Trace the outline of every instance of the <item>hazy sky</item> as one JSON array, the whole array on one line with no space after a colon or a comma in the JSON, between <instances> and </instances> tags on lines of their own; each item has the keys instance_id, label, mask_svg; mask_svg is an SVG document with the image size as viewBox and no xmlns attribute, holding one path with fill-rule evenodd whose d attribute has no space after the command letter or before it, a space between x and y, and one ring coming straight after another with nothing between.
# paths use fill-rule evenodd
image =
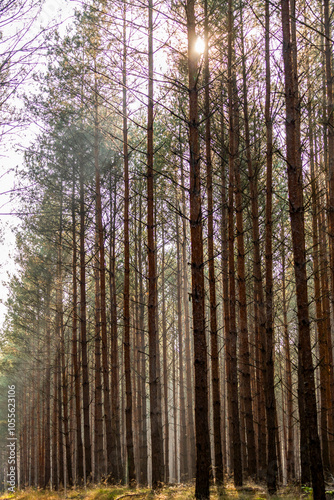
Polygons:
<instances>
[{"instance_id":1,"label":"hazy sky","mask_svg":"<svg viewBox=\"0 0 334 500\"><path fill-rule=\"evenodd\" d=\"M6 311L5 302L9 292L3 282L8 280L8 273L13 273L15 269L12 256L15 251L15 239L12 228L19 226L19 218L13 215L5 215L15 212L18 207L17 201L11 199L11 193L15 186L15 178L13 170L16 166L23 164L23 153L17 150L28 146L33 137L34 131L28 128L24 130L20 129L9 138L5 136L4 144L0 145L0 230L2 234L2 240L0 243L0 328L3 323ZM33 32L39 33L41 28L60 22L63 22L59 30L62 32L70 21L75 7L79 2L68 0L45 0L41 14L39 18L37 18L33 27ZM28 91L29 82L25 85ZM30 30L29 37L34 34Z\"/></svg>"}]
</instances>

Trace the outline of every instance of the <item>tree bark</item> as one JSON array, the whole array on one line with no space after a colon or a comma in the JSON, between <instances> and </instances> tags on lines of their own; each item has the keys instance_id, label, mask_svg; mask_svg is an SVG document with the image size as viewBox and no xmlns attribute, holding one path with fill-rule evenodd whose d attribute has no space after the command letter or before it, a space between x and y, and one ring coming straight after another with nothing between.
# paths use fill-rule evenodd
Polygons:
<instances>
[{"instance_id":1,"label":"tree bark","mask_svg":"<svg viewBox=\"0 0 334 500\"><path fill-rule=\"evenodd\" d=\"M226 339L227 333L229 330L229 312L228 283L228 237L227 232L228 226L227 222L228 216L227 195L226 174L226 169L228 162L228 154L225 137L225 123L223 97L223 88L222 91L221 114L221 200L221 258L222 280L223 321L224 329L224 338ZM227 469L227 464L228 460L227 451L227 434L226 423L228 423L227 414L227 400L225 376L226 366L226 350L222 366L223 402L223 437L222 441L223 451L223 457L225 457L224 468L226 472Z\"/></svg>"},{"instance_id":2,"label":"tree bark","mask_svg":"<svg viewBox=\"0 0 334 500\"><path fill-rule=\"evenodd\" d=\"M158 345L157 340L158 334L156 320L156 301L157 297L156 290L157 281L156 268L156 261L155 257L156 251L154 229L154 176L153 153L153 123L154 119L153 110L154 103L153 102L153 0L149 0L149 19L148 52L149 57L148 106L147 139L147 234L148 242L147 246L148 252L148 320L149 342L149 375L150 397L151 435L152 459L152 486L154 490L161 485L164 479L163 450L163 445L161 411L159 393L158 364Z\"/></svg>"},{"instance_id":3,"label":"tree bark","mask_svg":"<svg viewBox=\"0 0 334 500\"><path fill-rule=\"evenodd\" d=\"M182 295L182 291L181 262L179 220L177 213L175 222L176 226L177 250L177 302L178 334L179 370L179 397L180 419L180 454L180 480L182 484L187 481L188 467L187 458L188 460L187 443L186 414L185 409L185 401L184 380L183 375L184 369L183 352L183 339L182 316L182 305L181 301Z\"/></svg>"},{"instance_id":4,"label":"tree bark","mask_svg":"<svg viewBox=\"0 0 334 500\"><path fill-rule=\"evenodd\" d=\"M148 436L147 431L147 412L146 389L146 383L147 379L146 370L146 345L144 325L145 307L144 289L142 277L143 275L143 258L142 245L143 241L142 236L142 224L140 224L139 229L138 242L139 254L138 258L139 284L139 300L140 304L139 311L140 346L141 347L140 378L140 395L142 407L141 422L140 451L139 449L140 465L140 484L146 485L148 481L148 447L147 440ZM142 197L140 191L139 200L139 220L142 221Z\"/></svg>"},{"instance_id":5,"label":"tree bark","mask_svg":"<svg viewBox=\"0 0 334 500\"><path fill-rule=\"evenodd\" d=\"M209 482L211 462L209 433L208 410L207 348L205 326L205 302L203 244L202 228L203 224L202 217L200 179L199 129L198 116L198 89L197 84L199 75L198 56L195 50L196 36L196 25L194 0L187 0L186 7L188 43L189 108L189 139L190 161L190 212L191 246L192 294L194 350L195 374L195 425L196 447L196 476L195 497L203 500L209 498Z\"/></svg>"},{"instance_id":6,"label":"tree bark","mask_svg":"<svg viewBox=\"0 0 334 500\"><path fill-rule=\"evenodd\" d=\"M285 380L287 397L287 480L289 482L295 479L295 465L294 442L294 436L293 415L294 411L293 406L292 365L291 361L289 333L288 326L287 311L286 288L286 262L285 243L284 222L282 225L282 235L281 239L282 243L282 291L284 334L285 371Z\"/></svg>"},{"instance_id":7,"label":"tree bark","mask_svg":"<svg viewBox=\"0 0 334 500\"><path fill-rule=\"evenodd\" d=\"M95 362L94 410L94 483L100 483L102 472L104 468L103 431L103 420L102 381L101 344L101 301L100 278L99 272L100 270L99 254L98 231L96 226L95 263L94 273L95 283L95 340L94 338L95 350L94 354Z\"/></svg>"},{"instance_id":8,"label":"tree bark","mask_svg":"<svg viewBox=\"0 0 334 500\"><path fill-rule=\"evenodd\" d=\"M169 422L168 399L168 363L167 340L167 327L166 310L165 287L165 236L164 225L162 228L162 324L163 346L163 375L164 397L164 424L165 434L164 453L165 475L165 483L168 484L169 482Z\"/></svg>"},{"instance_id":9,"label":"tree bark","mask_svg":"<svg viewBox=\"0 0 334 500\"><path fill-rule=\"evenodd\" d=\"M214 455L215 475L216 483L220 485L224 483L224 474L222 450L221 435L221 412L220 389L219 364L218 347L218 330L217 311L216 286L214 256L214 232L213 209L213 191L211 145L210 95L209 42L208 9L207 0L205 0L204 5L205 27L204 75L205 95L205 147L206 163L207 185L208 231L209 288L210 300L210 328L211 350L211 369L212 391L213 417L214 449Z\"/></svg>"},{"instance_id":10,"label":"tree bark","mask_svg":"<svg viewBox=\"0 0 334 500\"><path fill-rule=\"evenodd\" d=\"M273 178L272 174L273 162L273 129L271 111L271 84L270 61L270 1L266 0L265 9L265 41L266 63L266 90L265 111L266 133L266 232L265 240L266 282L266 362L266 404L267 426L267 436L268 440L267 445L268 454L267 471L267 487L270 495L276 493L277 489L277 475L278 471L277 454L277 448L278 444L275 440L277 435L276 428L276 410L274 372L274 335L273 312L273 260L272 237L272 188Z\"/></svg>"},{"instance_id":11,"label":"tree bark","mask_svg":"<svg viewBox=\"0 0 334 500\"><path fill-rule=\"evenodd\" d=\"M232 419L232 432L231 453L233 457L233 464L234 482L235 486L241 486L243 482L241 448L239 405L238 373L237 360L237 337L236 314L235 268L234 263L234 200L235 178L235 161L238 151L236 128L236 105L234 93L234 73L233 66L234 62L233 54L234 50L233 33L234 28L233 9L233 0L229 0L228 7L228 90L229 112L229 236L229 330L227 333L227 345L226 349L227 357L227 372L230 407L230 416Z\"/></svg>"},{"instance_id":12,"label":"tree bark","mask_svg":"<svg viewBox=\"0 0 334 500\"><path fill-rule=\"evenodd\" d=\"M183 217L182 224L182 260L183 282L183 306L184 314L185 338L186 376L187 406L187 424L188 422L187 435L188 441L187 445L188 453L188 464L189 478L192 479L195 475L195 432L194 428L193 387L193 369L192 362L190 326L189 311L188 271L187 252L187 244L188 238L187 234L186 211L186 207L184 179L183 153L181 139L181 134L179 134L180 145L181 169L181 186L182 192L181 196Z\"/></svg>"},{"instance_id":13,"label":"tree bark","mask_svg":"<svg viewBox=\"0 0 334 500\"><path fill-rule=\"evenodd\" d=\"M324 15L325 41L326 80L327 102L327 136L328 154L327 158L328 162L328 176L329 194L328 199L329 209L328 213L329 231L329 247L331 267L332 301L332 306L334 303L334 298L333 294L334 288L334 192L334 112L333 89L333 46L331 37L332 33L331 29L332 23L333 12L330 12L329 0L324 0L324 7L323 11ZM331 472L333 473L334 469L334 439L333 435L334 421L334 407L333 403L334 391L333 363L332 344L330 329L326 330L328 348L327 353L329 362L327 369L329 377L329 390L327 396L329 416L329 448ZM330 324L330 318L328 320Z\"/></svg>"},{"instance_id":14,"label":"tree bark","mask_svg":"<svg viewBox=\"0 0 334 500\"><path fill-rule=\"evenodd\" d=\"M113 483L124 480L122 459L121 440L120 413L120 397L118 341L117 312L116 281L115 260L116 215L116 196L117 184L115 181L113 196L112 200L112 189L110 185L110 201L112 226L110 237L110 246L109 250L110 258L110 263L109 286L111 302L111 317L110 334L111 340L110 344L111 372L110 397L111 397L111 421L109 433L110 447L111 451L109 457L107 454L107 465L109 482ZM108 425L108 412L109 408L106 398L105 403L106 425ZM102 337L102 353L107 355L107 338L105 347ZM106 396L106 382L104 378L104 396ZM107 371L105 376L109 378L109 372Z\"/></svg>"},{"instance_id":15,"label":"tree bark","mask_svg":"<svg viewBox=\"0 0 334 500\"><path fill-rule=\"evenodd\" d=\"M51 459L52 459L51 465L52 485L52 489L58 490L58 421L57 414L58 416L57 393L57 382L58 376L56 362L53 365L53 412L52 419L52 455Z\"/></svg>"},{"instance_id":16,"label":"tree bark","mask_svg":"<svg viewBox=\"0 0 334 500\"><path fill-rule=\"evenodd\" d=\"M243 219L242 214L242 202L241 183L239 179L237 190L237 208L238 265L238 275L240 302L240 321L242 376L247 438L247 469L249 476L255 478L257 473L256 450L254 424L254 417L252 401L251 382L252 375L255 374L251 367L248 332L246 292L245 271L245 260ZM241 9L241 26L242 60L243 88L245 139L246 153L250 183L250 187L252 202L253 230L253 242L254 248L259 239L258 216L258 205L256 183L253 171L253 164L251 154L249 125L248 102L247 82L244 45L243 22L242 13ZM261 279L261 264L259 269L257 269L257 273L260 277L260 282L257 286L262 288ZM259 247L257 251L259 254Z\"/></svg>"},{"instance_id":17,"label":"tree bark","mask_svg":"<svg viewBox=\"0 0 334 500\"><path fill-rule=\"evenodd\" d=\"M127 104L127 50L126 27L126 4L124 1L123 24L123 65L122 69L123 83L123 151L124 173L124 305L123 309L124 331L124 361L126 401L126 408L125 412L126 418L126 433L127 465L128 479L130 487L134 486L136 481L135 470L132 418L132 394L131 371L130 338L130 253L129 230L129 164L128 141Z\"/></svg>"},{"instance_id":18,"label":"tree bark","mask_svg":"<svg viewBox=\"0 0 334 500\"><path fill-rule=\"evenodd\" d=\"M92 467L91 460L90 417L89 413L90 405L89 376L88 363L87 340L86 298L86 265L85 258L86 254L85 249L85 210L84 187L84 166L81 162L80 169L80 334L82 365L82 397L83 409L84 431L85 466L85 478L88 483L91 479Z\"/></svg>"},{"instance_id":19,"label":"tree bark","mask_svg":"<svg viewBox=\"0 0 334 500\"><path fill-rule=\"evenodd\" d=\"M46 362L45 385L45 426L44 433L45 437L44 466L44 477L43 488L45 489L50 487L51 475L51 318L50 316L51 312L50 308L51 296L51 279L48 280L46 287L46 312L45 310L46 318L45 332L46 338ZM21 470L24 469L21 464Z\"/></svg>"},{"instance_id":20,"label":"tree bark","mask_svg":"<svg viewBox=\"0 0 334 500\"><path fill-rule=\"evenodd\" d=\"M305 419L301 419L300 426L308 429L310 448L312 452L310 456L313 492L314 498L325 500L325 488L321 452L317 423L317 413L313 365L311 348L306 265L305 237L304 220L303 191L301 161L301 153L298 147L300 134L296 97L297 83L293 81L298 72L293 67L293 60L290 30L290 23L289 0L281 0L283 40L283 50L285 89L286 115L286 135L289 207L293 248L297 303L297 312L299 332L299 353L300 373L302 380L302 391L305 397ZM303 397L300 392L299 397Z\"/></svg>"},{"instance_id":21,"label":"tree bark","mask_svg":"<svg viewBox=\"0 0 334 500\"><path fill-rule=\"evenodd\" d=\"M76 421L76 461L75 465L76 469L76 480L79 485L83 484L84 480L84 469L83 446L81 428L81 396L80 373L78 349L78 305L77 282L77 246L76 227L75 204L75 171L73 168L72 206L72 238L73 244L72 265L72 353L74 376L75 407Z\"/></svg>"}]
</instances>

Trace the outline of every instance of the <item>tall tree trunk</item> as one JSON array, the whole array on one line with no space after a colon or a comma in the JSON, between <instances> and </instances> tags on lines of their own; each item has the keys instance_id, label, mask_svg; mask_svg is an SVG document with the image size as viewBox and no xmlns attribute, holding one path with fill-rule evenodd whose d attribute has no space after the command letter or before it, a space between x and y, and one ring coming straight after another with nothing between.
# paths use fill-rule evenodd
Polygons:
<instances>
[{"instance_id":1,"label":"tall tree trunk","mask_svg":"<svg viewBox=\"0 0 334 500\"><path fill-rule=\"evenodd\" d=\"M265 370L265 311L264 296L262 280L259 222L258 197L257 180L255 172L249 170L250 183L252 203L252 213L253 225L252 230L254 250L253 275L254 273L254 310L255 342L256 388L256 396L255 401L257 417L257 445L258 467L258 477L261 481L265 479L267 458L266 447L267 436L266 427L265 396L264 390Z\"/></svg>"},{"instance_id":2,"label":"tall tree trunk","mask_svg":"<svg viewBox=\"0 0 334 500\"><path fill-rule=\"evenodd\" d=\"M181 134L179 133L181 166L181 182L182 192L181 196L183 217L182 222L182 260L183 282L183 304L184 314L185 336L186 377L187 405L187 421L188 425L187 432L188 444L187 442L188 456L188 464L189 478L192 479L195 475L195 440L194 419L193 396L193 369L192 362L190 325L189 312L188 271L187 244L188 239L187 235L186 204L184 184L184 177L183 154L181 138Z\"/></svg>"},{"instance_id":3,"label":"tall tree trunk","mask_svg":"<svg viewBox=\"0 0 334 500\"><path fill-rule=\"evenodd\" d=\"M164 224L162 227L162 325L163 347L163 374L164 396L164 418L165 440L164 451L165 473L165 483L168 484L169 482L169 423L168 400L168 367L167 336L167 327L166 310L165 287L165 237Z\"/></svg>"},{"instance_id":4,"label":"tall tree trunk","mask_svg":"<svg viewBox=\"0 0 334 500\"><path fill-rule=\"evenodd\" d=\"M265 43L266 59L266 89L265 112L266 134L266 232L265 240L266 284L266 365L265 375L266 391L267 439L268 462L267 463L267 486L270 494L274 494L277 489L277 472L278 466L277 461L276 424L276 411L274 373L274 336L273 313L273 260L272 237L272 193L273 189L272 184L273 180L272 171L273 155L272 132L271 99L270 47L270 5L269 0L266 0L265 9Z\"/></svg>"},{"instance_id":5,"label":"tall tree trunk","mask_svg":"<svg viewBox=\"0 0 334 500\"><path fill-rule=\"evenodd\" d=\"M332 25L333 11L330 12L329 0L324 0L324 11L325 45L326 77L327 105L327 128L328 160L329 208L328 212L329 232L329 247L331 267L332 301L332 306L334 303L334 216L334 112L333 89L333 46L331 37L333 33L331 29ZM326 330L328 347L329 363L328 369L330 381L330 385L328 397L329 407L329 449L331 465L332 474L334 470L334 438L333 434L334 422L334 406L333 402L334 392L333 362L332 345L332 341L330 333L330 329Z\"/></svg>"},{"instance_id":6,"label":"tall tree trunk","mask_svg":"<svg viewBox=\"0 0 334 500\"><path fill-rule=\"evenodd\" d=\"M295 479L295 462L294 445L293 404L292 368L291 364L290 345L288 326L287 311L286 288L286 260L285 245L284 222L282 225L282 235L281 239L282 243L282 289L283 315L284 337L285 368L285 379L287 398L287 429L288 427L287 436L287 480L290 482Z\"/></svg>"},{"instance_id":7,"label":"tall tree trunk","mask_svg":"<svg viewBox=\"0 0 334 500\"><path fill-rule=\"evenodd\" d=\"M143 242L142 235L142 223L139 227L138 242L139 253L138 260L138 270L140 279L139 284L139 301L140 305L139 310L139 319L140 341L141 354L140 371L140 395L142 407L141 424L140 448L139 452L140 464L140 484L146 485L148 481L148 460L147 429L147 412L146 389L146 345L144 324L145 308L145 298L142 275L143 277L143 257L142 246ZM142 194L140 191L139 198L139 220L142 221Z\"/></svg>"},{"instance_id":8,"label":"tall tree trunk","mask_svg":"<svg viewBox=\"0 0 334 500\"><path fill-rule=\"evenodd\" d=\"M151 435L152 459L152 486L154 490L164 481L163 450L162 421L159 393L158 362L158 345L157 340L158 336L156 320L157 297L156 290L157 283L156 266L156 251L154 229L154 176L153 153L153 123L154 119L153 110L153 0L149 0L149 25L148 48L149 61L148 102L147 143L147 207L148 271L148 321L149 343L149 375L150 397Z\"/></svg>"},{"instance_id":9,"label":"tall tree trunk","mask_svg":"<svg viewBox=\"0 0 334 500\"><path fill-rule=\"evenodd\" d=\"M50 277L46 287L46 323L45 327L46 331L46 363L45 386L45 450L44 473L44 481L43 488L45 489L50 487L51 475L51 312L50 308L51 296L51 277ZM20 483L24 486L24 480Z\"/></svg>"},{"instance_id":10,"label":"tall tree trunk","mask_svg":"<svg viewBox=\"0 0 334 500\"><path fill-rule=\"evenodd\" d=\"M36 403L35 396L36 393L34 389L35 387L35 373L34 373L31 380L32 396L31 401L30 416L29 414L30 420L30 484L32 487L36 487L36 463L35 446L36 442L35 433L35 415L34 411L36 407Z\"/></svg>"},{"instance_id":11,"label":"tall tree trunk","mask_svg":"<svg viewBox=\"0 0 334 500\"><path fill-rule=\"evenodd\" d=\"M209 482L211 462L208 415L207 348L205 326L205 304L203 243L202 228L203 224L202 217L200 177L199 133L198 112L198 89L197 84L199 75L198 56L195 49L196 38L196 25L194 0L187 0L186 8L187 20L188 48L189 105L189 129L190 169L190 211L191 245L192 292L193 325L195 369L195 424L196 446L196 478L195 497L199 499L209 499Z\"/></svg>"},{"instance_id":12,"label":"tall tree trunk","mask_svg":"<svg viewBox=\"0 0 334 500\"><path fill-rule=\"evenodd\" d=\"M62 337L61 344L62 342L61 353L61 361L62 383L62 392L63 414L63 430L65 441L66 467L66 475L65 479L66 483L66 486L73 486L73 481L72 460L71 449L69 419L69 407L68 403L69 399L68 394L68 382L67 369L65 357L64 327L62 318L61 324L62 322L61 331Z\"/></svg>"},{"instance_id":13,"label":"tall tree trunk","mask_svg":"<svg viewBox=\"0 0 334 500\"><path fill-rule=\"evenodd\" d=\"M172 365L173 377L173 420L174 424L173 441L173 454L174 476L174 482L179 483L178 472L178 453L177 430L177 395L176 372L176 339L174 331L174 308L173 310L173 339L172 343L173 347Z\"/></svg>"},{"instance_id":14,"label":"tall tree trunk","mask_svg":"<svg viewBox=\"0 0 334 500\"><path fill-rule=\"evenodd\" d=\"M329 0L324 0L324 9L325 49L326 77L327 103L327 119L326 123L327 127L327 136L328 154L327 158L328 164L329 194L329 229L330 237L329 241L331 261L333 264L334 260L334 115L333 92L333 81L332 58L331 23ZM334 269L332 269L332 281L334 281Z\"/></svg>"},{"instance_id":15,"label":"tall tree trunk","mask_svg":"<svg viewBox=\"0 0 334 500\"><path fill-rule=\"evenodd\" d=\"M110 246L109 250L110 256L110 263L109 284L111 303L111 330L110 334L111 338L110 354L111 360L111 383L110 387L111 403L111 409L105 399L106 426L108 424L108 415L107 410L111 410L110 438L107 429L107 441L110 439L110 454L107 458L107 465L109 481L113 483L124 479L123 473L120 420L120 398L118 342L117 313L116 281L115 260L116 217L116 196L117 184L115 181L113 196L112 200L112 189L110 185L110 200L112 227L110 237ZM107 338L105 346L102 337L102 353L107 355ZM106 380L104 377L104 397L106 397ZM108 379L109 384L109 372L107 370L104 376Z\"/></svg>"},{"instance_id":16,"label":"tall tree trunk","mask_svg":"<svg viewBox=\"0 0 334 500\"><path fill-rule=\"evenodd\" d=\"M208 214L208 250L209 272L210 312L211 364L212 393L213 415L214 451L215 479L217 484L223 484L224 480L224 474L222 450L221 435L221 412L220 389L219 364L218 347L218 330L217 311L216 286L214 256L214 232L213 209L213 191L211 145L210 95L209 43L208 8L208 2L205 0L204 5L205 27L204 74L205 96L205 145L207 184Z\"/></svg>"},{"instance_id":17,"label":"tall tree trunk","mask_svg":"<svg viewBox=\"0 0 334 500\"><path fill-rule=\"evenodd\" d=\"M62 392L62 379L61 360L61 356L60 347L58 344L57 361L58 372L57 383L57 394L58 416L58 433L57 437L58 443L58 453L59 465L58 470L59 484L59 488L65 488L65 466L64 443L64 419L63 415ZM58 341L60 340L57 333Z\"/></svg>"},{"instance_id":18,"label":"tall tree trunk","mask_svg":"<svg viewBox=\"0 0 334 500\"><path fill-rule=\"evenodd\" d=\"M288 184L291 228L293 248L297 303L297 312L299 331L299 352L300 374L302 378L302 391L305 397L305 420L301 419L300 426L308 428L311 456L311 466L312 482L314 498L325 500L325 488L321 452L317 423L317 413L313 365L311 348L306 265L303 193L301 158L301 153L298 147L300 134L299 121L296 116L298 114L296 94L297 83L293 81L297 74L296 68L293 68L293 58L290 31L290 23L289 0L281 0L283 40L283 51L285 86L286 118L286 134L287 156Z\"/></svg>"},{"instance_id":19,"label":"tall tree trunk","mask_svg":"<svg viewBox=\"0 0 334 500\"><path fill-rule=\"evenodd\" d=\"M256 452L253 409L252 402L251 379L254 372L250 358L248 334L245 268L244 231L243 227L241 182L239 181L237 189L237 208L238 265L238 273L240 304L240 321L242 373L242 381L247 437L247 469L249 476L255 478L257 473ZM256 182L254 177L251 153L249 125L246 67L246 60L244 49L243 19L241 9L241 31L242 53L243 93L243 98L244 104L243 108L245 132L245 141L247 162L251 188L253 224L253 245L256 245L255 241L259 239L258 218L258 202L255 198L257 195ZM257 272L261 279L261 267ZM262 284L257 285L262 287Z\"/></svg>"},{"instance_id":20,"label":"tall tree trunk","mask_svg":"<svg viewBox=\"0 0 334 500\"><path fill-rule=\"evenodd\" d=\"M319 223L319 248L320 252L319 256L319 260L321 264L320 269L321 295L322 325L319 326L322 328L321 335L321 339L319 339L319 350L322 349L320 364L324 365L319 368L324 371L324 381L323 379L324 387L321 384L320 391L323 391L323 396L326 401L324 405L326 409L327 418L326 422L328 430L327 438L329 442L328 444L329 462L328 467L333 468L331 449L332 428L333 408L332 403L333 399L332 394L332 377L333 363L331 357L332 350L331 333L329 280L328 271L329 267L326 241L328 232L324 212L322 211L319 215L318 219Z\"/></svg>"},{"instance_id":21,"label":"tall tree trunk","mask_svg":"<svg viewBox=\"0 0 334 500\"><path fill-rule=\"evenodd\" d=\"M132 395L131 372L130 337L130 254L129 231L129 165L128 142L127 103L127 50L126 27L126 2L124 2L123 23L123 65L122 69L123 83L123 134L124 178L124 306L123 310L124 326L124 368L125 374L126 408L125 412L126 416L126 437L127 459L127 469L129 485L134 486L136 480L135 471L132 419Z\"/></svg>"},{"instance_id":22,"label":"tall tree trunk","mask_svg":"<svg viewBox=\"0 0 334 500\"><path fill-rule=\"evenodd\" d=\"M81 162L80 169L80 336L81 348L82 370L82 397L83 409L84 431L85 466L85 473L86 483L91 480L92 467L91 460L90 417L89 413L90 405L89 376L87 344L87 331L86 308L86 265L85 258L86 254L85 249L85 210L84 187L84 166Z\"/></svg>"},{"instance_id":23,"label":"tall tree trunk","mask_svg":"<svg viewBox=\"0 0 334 500\"><path fill-rule=\"evenodd\" d=\"M63 219L63 185L61 184L60 214L59 233L57 246L56 295L56 335L59 342L59 368L60 372L59 377L59 382L60 388L59 393L61 397L59 403L60 412L62 411L59 424L61 430L61 420L63 428L60 433L63 433L65 442L66 463L67 479L65 475L63 485L68 484L70 487L73 483L72 470L72 465L69 436L68 394L67 378L65 356L64 322L63 301L62 259ZM65 473L62 459L60 462L60 478ZM63 451L61 446L61 442L59 442L59 450L62 457Z\"/></svg>"},{"instance_id":24,"label":"tall tree trunk","mask_svg":"<svg viewBox=\"0 0 334 500\"><path fill-rule=\"evenodd\" d=\"M52 483L52 487L54 490L58 490L58 421L57 414L58 416L57 393L57 382L58 376L56 363L54 363L53 368L53 404L52 427L52 462L51 469Z\"/></svg>"},{"instance_id":25,"label":"tall tree trunk","mask_svg":"<svg viewBox=\"0 0 334 500\"><path fill-rule=\"evenodd\" d=\"M105 422L106 434L107 470L110 479L114 480L118 479L117 475L115 459L113 452L116 446L115 441L116 437L112 427L112 423L110 399L109 363L108 356L107 322L106 313L106 290L105 267L105 241L102 216L101 184L100 175L99 146L99 111L98 98L99 94L97 69L95 59L94 64L95 91L94 94L94 155L95 177L96 205L96 215L98 256L97 258L98 270L97 283L99 283L100 297L99 333L102 350L103 399L103 405L104 411L103 418ZM99 448L99 460L103 462L99 463L100 474L106 471L103 455L103 446L102 449L100 440L97 444ZM97 344L100 341L96 340ZM101 419L99 414L98 419ZM102 434L100 429L99 434Z\"/></svg>"},{"instance_id":26,"label":"tall tree trunk","mask_svg":"<svg viewBox=\"0 0 334 500\"><path fill-rule=\"evenodd\" d=\"M312 117L311 84L309 80L309 61L307 61L307 79L309 91L308 100L308 132L310 152L311 182L312 216L313 261L314 281L314 294L316 313L316 320L319 351L320 387L320 431L324 472L328 474L330 467L330 463L328 439L328 426L329 408L326 406L329 399L330 386L328 364L328 351L326 331L326 325L324 320L322 308L320 275L319 262L319 243L318 220L318 202L317 181L315 176L314 153L313 126Z\"/></svg>"},{"instance_id":27,"label":"tall tree trunk","mask_svg":"<svg viewBox=\"0 0 334 500\"><path fill-rule=\"evenodd\" d=\"M41 436L40 429L41 431L41 406L40 389L41 391L40 382L40 339L41 335L40 328L40 321L41 307L40 292L38 289L36 298L37 302L37 311L36 325L37 341L36 350L37 354L36 365L36 370L35 391L37 392L36 397L36 432L35 453L36 473L36 477L35 482L37 488L40 483L40 458ZM15 452L15 467L17 471L17 456Z\"/></svg>"},{"instance_id":28,"label":"tall tree trunk","mask_svg":"<svg viewBox=\"0 0 334 500\"><path fill-rule=\"evenodd\" d=\"M228 247L227 226L228 215L227 196L226 173L226 169L228 162L228 153L226 145L225 132L225 123L223 97L223 90L222 88L221 115L221 197L221 258L222 280L223 321L224 329L224 339L229 329L229 310L228 287ZM224 468L226 472L227 469L227 434L226 423L227 406L226 401L227 399L225 378L226 362L226 356L223 357L225 361L222 365L221 374L222 372L223 396L223 438L222 442L223 450L223 457L225 457Z\"/></svg>"},{"instance_id":29,"label":"tall tree trunk","mask_svg":"<svg viewBox=\"0 0 334 500\"><path fill-rule=\"evenodd\" d=\"M178 337L179 369L179 397L180 419L179 430L180 428L180 479L181 483L186 482L188 471L188 467L187 458L188 460L187 443L186 416L185 409L185 401L184 380L183 375L184 371L183 352L183 339L182 316L182 304L181 299L182 291L181 262L180 242L179 219L178 214L175 214L176 219L175 223L176 227L177 249L176 253L177 255L177 307L178 329Z\"/></svg>"},{"instance_id":30,"label":"tall tree trunk","mask_svg":"<svg viewBox=\"0 0 334 500\"><path fill-rule=\"evenodd\" d=\"M102 369L101 358L101 301L100 278L99 246L97 225L96 223L95 266L94 270L95 286L95 337L94 341L95 374L94 399L94 482L97 483L101 482L101 477L104 466L103 433L103 423L102 378L101 373Z\"/></svg>"},{"instance_id":31,"label":"tall tree trunk","mask_svg":"<svg viewBox=\"0 0 334 500\"><path fill-rule=\"evenodd\" d=\"M238 379L237 354L236 298L235 283L234 252L234 212L235 164L238 149L236 129L236 105L234 93L233 54L234 50L233 33L234 28L233 9L233 0L229 0L228 7L228 90L229 112L229 330L227 333L227 372L230 407L230 416L232 419L232 441L231 446L233 458L233 462L234 482L236 486L241 486L243 482L242 471L241 443L240 428Z\"/></svg>"},{"instance_id":32,"label":"tall tree trunk","mask_svg":"<svg viewBox=\"0 0 334 500\"><path fill-rule=\"evenodd\" d=\"M139 299L139 291L138 282L139 278L138 269L138 224L142 223L138 219L137 203L138 195L136 194L133 201L133 208L132 212L134 220L134 291L133 306L134 328L133 345L134 343L134 360L133 364L136 370L132 370L133 390L133 424L134 446L134 453L136 469L136 480L139 484L140 471L139 473L140 465L139 459L140 445L140 437L142 433L142 400L140 392L140 367L141 354L140 335L140 327L139 312L140 308Z\"/></svg>"},{"instance_id":33,"label":"tall tree trunk","mask_svg":"<svg viewBox=\"0 0 334 500\"><path fill-rule=\"evenodd\" d=\"M75 464L76 472L75 476L78 484L82 484L84 480L84 468L83 447L81 427L81 395L80 372L80 367L78 351L78 304L77 281L77 247L76 226L75 203L75 171L73 168L72 208L72 243L73 247L72 262L72 293L73 297L72 308L72 353L74 376L75 409L76 421L76 460Z\"/></svg>"}]
</instances>

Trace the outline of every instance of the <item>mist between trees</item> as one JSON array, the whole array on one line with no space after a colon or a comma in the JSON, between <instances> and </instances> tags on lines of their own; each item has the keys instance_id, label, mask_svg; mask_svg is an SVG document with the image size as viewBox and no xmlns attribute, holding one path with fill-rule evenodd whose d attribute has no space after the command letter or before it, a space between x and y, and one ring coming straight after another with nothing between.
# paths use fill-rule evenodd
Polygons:
<instances>
[{"instance_id":1,"label":"mist between trees","mask_svg":"<svg viewBox=\"0 0 334 500\"><path fill-rule=\"evenodd\" d=\"M2 476L6 488L7 386L16 385L17 485L57 489L102 482L159 487L165 483L195 482L195 498L208 499L211 484L222 486L231 477L237 487L250 480L265 484L270 495L282 484L312 485L314 499L325 499L325 485L334 475L334 383L332 346L334 282L334 170L332 5L328 1L282 0L278 3L206 0L132 2L87 0L78 3L78 10L65 35L49 30L43 44L48 69L34 75L36 90L24 97L29 122L39 125L40 132L28 148L16 178L25 186L16 201L23 220L17 235L17 273L8 280L7 316L1 335ZM15 76L10 66L0 65L1 81ZM11 1L7 8L20 8L21 2Z\"/></svg>"}]
</instances>

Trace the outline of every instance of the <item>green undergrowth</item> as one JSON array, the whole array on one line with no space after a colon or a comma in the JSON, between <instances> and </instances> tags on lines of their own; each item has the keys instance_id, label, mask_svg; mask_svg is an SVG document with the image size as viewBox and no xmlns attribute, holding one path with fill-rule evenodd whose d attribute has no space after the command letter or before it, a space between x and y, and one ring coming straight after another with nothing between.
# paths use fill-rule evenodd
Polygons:
<instances>
[{"instance_id":1,"label":"green undergrowth","mask_svg":"<svg viewBox=\"0 0 334 500\"><path fill-rule=\"evenodd\" d=\"M114 487L109 487L101 486L88 489L73 489L60 492L46 491L38 489L29 489L11 494L7 493L0 495L1 500L13 499L18 500L60 500L64 499L73 500L166 500L194 500L194 486L182 485L166 486L157 491L153 491L149 489L130 489L122 486ZM312 500L312 492L299 489L295 487L287 487L279 491L277 495L269 497L263 487L254 484L250 484L240 488L235 488L232 483L228 483L224 488L220 488L212 487L210 500L228 500L232 499L245 500L261 500L265 499L278 500Z\"/></svg>"}]
</instances>

